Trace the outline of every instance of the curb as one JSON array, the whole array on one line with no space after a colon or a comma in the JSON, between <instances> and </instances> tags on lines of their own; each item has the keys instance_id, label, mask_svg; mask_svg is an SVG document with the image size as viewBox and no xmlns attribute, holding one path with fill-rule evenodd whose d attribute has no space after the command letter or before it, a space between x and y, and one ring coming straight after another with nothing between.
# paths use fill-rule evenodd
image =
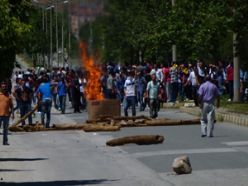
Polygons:
<instances>
[{"instance_id":1,"label":"curb","mask_svg":"<svg viewBox=\"0 0 248 186\"><path fill-rule=\"evenodd\" d=\"M232 113L228 112L220 111L216 111L216 117L217 121L223 122L229 122L236 125L244 126L248 127L248 117L245 115ZM180 111L188 113L194 115L200 116L200 109L197 107L179 107Z\"/></svg>"}]
</instances>

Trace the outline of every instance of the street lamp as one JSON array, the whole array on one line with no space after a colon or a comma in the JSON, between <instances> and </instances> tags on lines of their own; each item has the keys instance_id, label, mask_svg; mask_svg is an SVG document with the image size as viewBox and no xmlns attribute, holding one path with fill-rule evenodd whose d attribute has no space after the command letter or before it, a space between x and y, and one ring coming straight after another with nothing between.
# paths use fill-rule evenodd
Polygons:
<instances>
[{"instance_id":1,"label":"street lamp","mask_svg":"<svg viewBox=\"0 0 248 186\"><path fill-rule=\"evenodd\" d=\"M68 48L65 55L64 56L64 62L65 64L65 60L69 66L70 63L70 67L72 66L70 62L70 58L71 44L71 27L70 23L71 25L70 18L70 2L72 1L68 0L64 0L63 4L64 3L65 4L69 4L67 5L68 11ZM63 48L64 50L64 47Z\"/></svg>"},{"instance_id":2,"label":"street lamp","mask_svg":"<svg viewBox=\"0 0 248 186\"><path fill-rule=\"evenodd\" d=\"M53 36L52 31L52 10L54 7L54 5L52 5L48 7L47 6L46 10L50 10L50 54L48 67L50 68L52 63L53 53L52 46L53 48L52 40Z\"/></svg>"},{"instance_id":3,"label":"street lamp","mask_svg":"<svg viewBox=\"0 0 248 186\"><path fill-rule=\"evenodd\" d=\"M68 2L70 1L66 0L64 2L63 0L62 15L62 19L61 34L61 43L62 53L63 67L65 67L65 59L68 60L66 59L67 57L64 52L65 52L64 49L64 4L70 3Z\"/></svg>"}]
</instances>

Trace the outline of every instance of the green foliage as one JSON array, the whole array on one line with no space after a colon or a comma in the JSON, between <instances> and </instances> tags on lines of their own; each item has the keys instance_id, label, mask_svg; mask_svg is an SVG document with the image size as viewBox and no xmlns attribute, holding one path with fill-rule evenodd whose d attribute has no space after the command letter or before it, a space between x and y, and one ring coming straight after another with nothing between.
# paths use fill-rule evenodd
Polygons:
<instances>
[{"instance_id":1,"label":"green foliage","mask_svg":"<svg viewBox=\"0 0 248 186\"><path fill-rule=\"evenodd\" d=\"M173 42L178 46L178 51L182 58L193 58L200 57L211 60L215 59L219 57L216 53L216 49L220 46L219 40L226 36L228 28L229 23L225 16L226 14L225 3L221 1L210 1L200 0L196 2L188 0L181 0L172 10L168 21L170 38L172 38Z\"/></svg>"},{"instance_id":2,"label":"green foliage","mask_svg":"<svg viewBox=\"0 0 248 186\"><path fill-rule=\"evenodd\" d=\"M25 43L24 45L27 53L30 54L40 53L42 54L49 53L49 43L48 39L49 27L47 27L47 30L43 29L43 24L42 22L43 18L42 11L38 9L32 9L32 10L30 13L30 17L29 21L30 25L32 25L30 32L26 33L25 38Z\"/></svg>"},{"instance_id":3,"label":"green foliage","mask_svg":"<svg viewBox=\"0 0 248 186\"><path fill-rule=\"evenodd\" d=\"M142 51L142 55L143 59L159 63L170 62L171 58L171 48L172 44L177 44L178 59L193 60L199 57L209 61L220 59L229 60L232 56L232 33L237 31L239 42L238 50L241 57L243 67L248 63L244 60L248 58L247 46L248 32L248 6L246 1L242 0L235 1L231 0L215 1L217 0L200 0L196 1L188 0L177 0L176 4L173 8L170 1L158 0L151 0L147 1L139 0L132 1L128 0L108 0L107 5L105 9L104 16L98 18L95 22L91 23L91 27L93 35L93 47L94 51L100 51L104 61L138 63L139 51ZM82 27L81 37L88 42L90 35L90 24L87 24Z\"/></svg>"},{"instance_id":4,"label":"green foliage","mask_svg":"<svg viewBox=\"0 0 248 186\"><path fill-rule=\"evenodd\" d=\"M23 50L23 40L24 34L30 31L31 27L26 21L28 16L28 12L30 9L30 2L27 0L13 1L15 0L1 0L0 3L0 60L1 64L0 75L0 81L4 80L10 76L14 65L16 52Z\"/></svg>"}]
</instances>

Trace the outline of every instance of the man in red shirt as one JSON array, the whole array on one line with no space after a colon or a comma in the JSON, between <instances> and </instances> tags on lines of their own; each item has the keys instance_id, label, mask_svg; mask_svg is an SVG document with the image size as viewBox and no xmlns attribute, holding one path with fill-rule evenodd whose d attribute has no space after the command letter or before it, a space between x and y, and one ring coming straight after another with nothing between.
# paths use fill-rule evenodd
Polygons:
<instances>
[{"instance_id":1,"label":"man in red shirt","mask_svg":"<svg viewBox=\"0 0 248 186\"><path fill-rule=\"evenodd\" d=\"M8 136L9 118L12 113L12 119L14 119L13 104L12 99L9 94L8 92L7 85L5 82L2 82L0 86L0 127L3 122L3 145L9 145L8 140Z\"/></svg>"},{"instance_id":2,"label":"man in red shirt","mask_svg":"<svg viewBox=\"0 0 248 186\"><path fill-rule=\"evenodd\" d=\"M228 101L232 101L233 97L233 88L234 90L233 86L233 82L234 74L233 64L231 62L227 67L226 71L227 75L228 87L229 97Z\"/></svg>"}]
</instances>

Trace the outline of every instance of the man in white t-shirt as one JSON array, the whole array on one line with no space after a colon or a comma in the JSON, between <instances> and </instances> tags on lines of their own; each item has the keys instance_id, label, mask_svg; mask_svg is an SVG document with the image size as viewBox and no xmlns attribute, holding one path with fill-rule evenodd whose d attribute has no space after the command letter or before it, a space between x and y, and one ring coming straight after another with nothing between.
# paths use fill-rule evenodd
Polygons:
<instances>
[{"instance_id":1,"label":"man in white t-shirt","mask_svg":"<svg viewBox=\"0 0 248 186\"><path fill-rule=\"evenodd\" d=\"M128 109L131 105L132 109L132 116L135 116L136 114L135 101L136 103L136 88L134 75L134 71L130 71L129 73L128 71L128 76L125 82L124 87L125 98L124 99L124 112L125 116L128 116Z\"/></svg>"},{"instance_id":2,"label":"man in white t-shirt","mask_svg":"<svg viewBox=\"0 0 248 186\"><path fill-rule=\"evenodd\" d=\"M186 83L184 86L191 85L191 90L192 96L194 100L195 106L198 106L198 93L197 93L200 83L199 85L198 76L196 73L196 69L197 71L196 66L193 71L191 71Z\"/></svg>"}]
</instances>

